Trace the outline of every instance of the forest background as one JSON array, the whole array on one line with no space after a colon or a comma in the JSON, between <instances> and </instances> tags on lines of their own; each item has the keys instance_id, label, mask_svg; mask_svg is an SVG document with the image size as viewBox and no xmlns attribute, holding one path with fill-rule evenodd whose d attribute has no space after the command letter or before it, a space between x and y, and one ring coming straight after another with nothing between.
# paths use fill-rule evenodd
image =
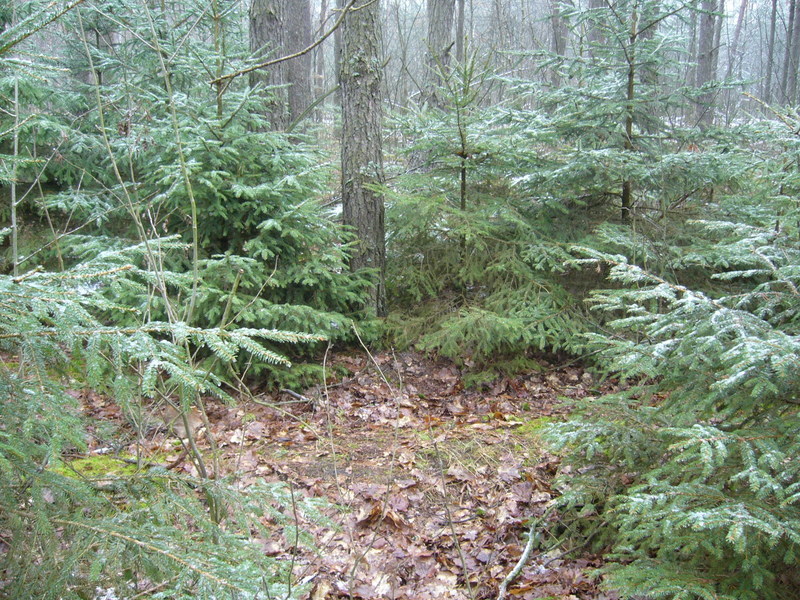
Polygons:
<instances>
[{"instance_id":1,"label":"forest background","mask_svg":"<svg viewBox=\"0 0 800 600\"><path fill-rule=\"evenodd\" d=\"M0 8L0 176L5 254L0 279L0 596L11 598L91 598L97 585L140 590L155 598L276 598L308 594L249 539L268 535L275 521L297 535L296 511L325 519L313 498L299 504L285 486L237 486L188 435L187 451L199 475L185 478L161 468L143 468L108 485L70 472L68 458L88 446L76 388L112 396L140 440L148 433L153 406L170 406L189 432L189 414L205 416L210 397L235 403L255 381L297 391L322 379L321 355L329 345L413 348L455 361L478 387L502 372L536 369L538 356L582 361L598 375L623 382L616 392L574 403L570 417L543 427L542 439L562 462L551 514L569 524L548 539L604 553L605 584L624 598L797 599L800 538L799 296L800 274L800 116L796 110L800 61L800 1L710 0L506 0L351 1L337 6L300 0L129 1L125 0L7 1Z\"/></svg>"}]
</instances>

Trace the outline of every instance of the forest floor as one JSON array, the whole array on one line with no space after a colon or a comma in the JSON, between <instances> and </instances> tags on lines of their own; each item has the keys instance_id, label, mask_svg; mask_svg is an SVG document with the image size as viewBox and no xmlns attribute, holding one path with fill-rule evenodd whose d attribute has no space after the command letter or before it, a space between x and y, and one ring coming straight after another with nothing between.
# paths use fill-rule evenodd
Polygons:
<instances>
[{"instance_id":1,"label":"forest floor","mask_svg":"<svg viewBox=\"0 0 800 600\"><path fill-rule=\"evenodd\" d=\"M498 586L519 561L524 548L529 520L542 517L556 493L551 485L559 460L542 448L536 434L544 423L561 418L570 409L570 400L608 391L614 383L598 384L579 366L557 367L541 362L541 369L466 390L461 370L451 363L408 352L399 354L337 354L328 358L329 373L347 373L322 386L301 392L263 393L232 407L210 402L208 411L223 473L234 474L242 487L259 480L288 482L294 494L324 499L334 505L326 512L335 524L315 522L298 514L303 526L316 542L310 548L277 531L273 539L261 540L265 553L292 564L296 581L307 586L311 600L340 598L412 600L497 598ZM508 590L509 599L614 600L615 594L601 591L588 572L601 563L598 557L562 550L543 555L537 548ZM163 431L147 438L144 449L172 461L181 455L175 437ZM84 397L85 410L95 418L121 420L119 408L103 396ZM196 475L194 464L186 459L176 467ZM209 449L207 436L198 435L200 448Z\"/></svg>"}]
</instances>

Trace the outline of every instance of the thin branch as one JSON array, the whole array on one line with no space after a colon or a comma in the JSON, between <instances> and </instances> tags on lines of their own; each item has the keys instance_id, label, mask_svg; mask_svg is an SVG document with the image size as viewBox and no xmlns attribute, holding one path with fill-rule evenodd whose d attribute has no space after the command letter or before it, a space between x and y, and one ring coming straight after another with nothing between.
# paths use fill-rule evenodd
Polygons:
<instances>
[{"instance_id":1,"label":"thin branch","mask_svg":"<svg viewBox=\"0 0 800 600\"><path fill-rule=\"evenodd\" d=\"M539 524L539 520L535 520L531 525L528 534L528 541L525 548L516 565L512 570L504 579L499 586L497 600L503 600L506 598L508 585L517 578L528 561L533 550L534 545L539 539L539 534L535 532Z\"/></svg>"},{"instance_id":2,"label":"thin branch","mask_svg":"<svg viewBox=\"0 0 800 600\"><path fill-rule=\"evenodd\" d=\"M357 0L350 0L346 6L341 11L341 13L335 22L325 34L309 46L293 54L277 58L242 69L232 73L221 76L210 81L210 85L218 85L231 80L242 75L247 74L253 71L269 67L279 63L294 59L307 54L320 45L339 27L348 11L350 11Z\"/></svg>"},{"instance_id":3,"label":"thin branch","mask_svg":"<svg viewBox=\"0 0 800 600\"><path fill-rule=\"evenodd\" d=\"M340 89L340 85L338 84L318 97L286 128L286 133L291 133L297 125L328 97Z\"/></svg>"},{"instance_id":4,"label":"thin branch","mask_svg":"<svg viewBox=\"0 0 800 600\"><path fill-rule=\"evenodd\" d=\"M60 519L53 519L54 523L71 526L88 530L103 535L114 537L136 545L147 550L164 556L207 579L211 580L223 586L235 591L247 594L248 590L243 589L216 576L207 570L197 567L174 553L154 545L115 531L108 529L104 529L75 521Z\"/></svg>"},{"instance_id":5,"label":"thin branch","mask_svg":"<svg viewBox=\"0 0 800 600\"><path fill-rule=\"evenodd\" d=\"M0 56L4 54L12 48L39 31L65 14L80 4L85 0L74 0L56 12L49 15L45 16L43 21L35 24L31 29L24 31L15 37L15 29L19 29L32 23L39 19L49 10L55 7L59 2L53 1L46 7L37 11L30 17L22 21L0 35L0 40L4 38L11 38L6 41L0 41Z\"/></svg>"}]
</instances>

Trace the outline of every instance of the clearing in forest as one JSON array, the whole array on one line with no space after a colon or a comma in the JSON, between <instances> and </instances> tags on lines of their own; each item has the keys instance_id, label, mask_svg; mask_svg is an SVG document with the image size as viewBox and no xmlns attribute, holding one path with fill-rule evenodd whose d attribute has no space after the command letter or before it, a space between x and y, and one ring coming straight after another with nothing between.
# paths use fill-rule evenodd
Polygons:
<instances>
[{"instance_id":1,"label":"clearing in forest","mask_svg":"<svg viewBox=\"0 0 800 600\"><path fill-rule=\"evenodd\" d=\"M592 376L577 366L555 367L541 362L541 369L465 390L460 369L450 363L408 352L397 354L337 354L328 359L328 373L348 373L300 394L295 392L263 393L232 407L209 401L209 415L224 471L244 487L258 480L285 481L296 495L328 500L327 524L294 514L309 537L274 528L274 537L260 541L266 554L291 563L297 585L307 585L311 599L336 598L385 599L492 598L523 552L529 520L542 517L553 499L551 483L559 462L536 441L538 428L569 411L571 400L599 392ZM508 590L508 597L524 599L610 599L616 597L600 591L588 572L600 559L564 549L544 555L537 549ZM174 437L163 431L148 438L144 449L170 463L181 457ZM95 417L119 420L119 409L105 397L85 398L86 410ZM185 459L175 467L196 475L191 462ZM561 526L553 516L541 536ZM197 437L202 451L210 450L202 431Z\"/></svg>"}]
</instances>

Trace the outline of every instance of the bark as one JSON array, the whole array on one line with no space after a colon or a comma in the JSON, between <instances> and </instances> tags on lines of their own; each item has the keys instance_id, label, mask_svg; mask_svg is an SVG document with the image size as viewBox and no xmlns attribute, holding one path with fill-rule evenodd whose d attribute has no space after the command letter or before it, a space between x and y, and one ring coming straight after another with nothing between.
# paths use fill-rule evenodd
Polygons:
<instances>
[{"instance_id":1,"label":"bark","mask_svg":"<svg viewBox=\"0 0 800 600\"><path fill-rule=\"evenodd\" d=\"M728 59L728 64L726 74L726 79L731 77L733 75L737 62L740 62L739 43L744 19L748 4L748 0L741 0L735 28Z\"/></svg>"},{"instance_id":2,"label":"bark","mask_svg":"<svg viewBox=\"0 0 800 600\"><path fill-rule=\"evenodd\" d=\"M314 53L314 86L313 84L314 96L317 98L321 97L326 91L325 76L325 44L317 47ZM321 36L325 29L325 24L328 18L328 0L322 0L320 8L319 23L316 36Z\"/></svg>"},{"instance_id":3,"label":"bark","mask_svg":"<svg viewBox=\"0 0 800 600\"><path fill-rule=\"evenodd\" d=\"M625 125L625 139L624 146L626 151L633 152L635 148L633 139L634 109L637 57L637 44L639 35L639 14L635 9L631 16L631 27L629 35L627 57L627 84L626 97L627 101ZM621 219L623 223L629 223L631 219L633 206L633 182L630 178L623 182L621 198Z\"/></svg>"},{"instance_id":4,"label":"bark","mask_svg":"<svg viewBox=\"0 0 800 600\"><path fill-rule=\"evenodd\" d=\"M790 49L790 58L787 81L786 99L787 103L794 105L796 100L797 90L797 75L800 64L800 2L795 1L793 8L793 23L794 25L790 39L789 45Z\"/></svg>"},{"instance_id":5,"label":"bark","mask_svg":"<svg viewBox=\"0 0 800 600\"><path fill-rule=\"evenodd\" d=\"M311 45L311 21L309 0L252 0L249 19L250 31L250 48L255 60L262 61L270 57L275 58L292 54ZM278 86L273 91L276 97L266 108L266 113L270 118L272 127L277 130L285 130L311 103L311 55L307 53L299 57L274 65L268 69L255 71L250 74L251 87L260 83L267 86Z\"/></svg>"},{"instance_id":6,"label":"bark","mask_svg":"<svg viewBox=\"0 0 800 600\"><path fill-rule=\"evenodd\" d=\"M339 77L342 95L342 148L341 152L343 221L355 233L357 241L351 255L350 266L353 271L363 268L375 269L370 308L379 316L385 315L385 256L383 195L375 187L384 184L382 151L381 58L381 37L379 0L366 0L365 4L358 4L346 16L343 23Z\"/></svg>"},{"instance_id":7,"label":"bark","mask_svg":"<svg viewBox=\"0 0 800 600\"><path fill-rule=\"evenodd\" d=\"M253 0L250 9L249 17L250 49L255 61L261 62L270 57L276 57L280 51L282 40L282 13L281 6L282 0ZM286 63L280 63L268 69L255 71L250 74L250 84L253 88L258 85L267 87L280 86L286 79ZM265 115L269 117L273 129L284 129L288 124L288 120L283 102L281 98L281 91L276 90L276 96L265 108Z\"/></svg>"},{"instance_id":8,"label":"bark","mask_svg":"<svg viewBox=\"0 0 800 600\"><path fill-rule=\"evenodd\" d=\"M713 78L716 79L719 71L719 60L721 45L722 24L725 18L725 0L718 0L717 13L715 20L714 37L714 41L712 49L712 68Z\"/></svg>"},{"instance_id":9,"label":"bark","mask_svg":"<svg viewBox=\"0 0 800 600\"><path fill-rule=\"evenodd\" d=\"M789 75L792 53L791 41L794 37L794 30L796 25L795 20L795 12L796 0L790 0L789 5L789 21L787 31L784 58L782 67L781 90L781 101L786 102L788 99L788 87Z\"/></svg>"},{"instance_id":10,"label":"bark","mask_svg":"<svg viewBox=\"0 0 800 600\"><path fill-rule=\"evenodd\" d=\"M715 47L717 26L717 4L716 0L702 0L698 37L698 48L696 78L696 87L701 88L716 79L715 58L717 51ZM699 96L696 108L696 116L698 123L702 126L712 125L714 112L713 107L714 95L713 91L707 91Z\"/></svg>"},{"instance_id":11,"label":"bark","mask_svg":"<svg viewBox=\"0 0 800 600\"><path fill-rule=\"evenodd\" d=\"M334 101L338 106L342 106L341 81L340 77L342 46L342 36L343 26L339 26L334 32L334 51L333 55L336 86L336 90L334 94ZM336 0L336 16L338 17L346 4L345 0Z\"/></svg>"},{"instance_id":12,"label":"bark","mask_svg":"<svg viewBox=\"0 0 800 600\"><path fill-rule=\"evenodd\" d=\"M296 120L310 106L312 99L312 88L311 84L312 66L312 55L308 53L287 62L288 80L288 104L290 121ZM286 32L288 36L285 47L285 55L292 54L311 46L311 9L309 0L288 0L287 4L288 12L285 21Z\"/></svg>"},{"instance_id":13,"label":"bark","mask_svg":"<svg viewBox=\"0 0 800 600\"><path fill-rule=\"evenodd\" d=\"M697 71L696 66L698 62L698 10L698 0L693 0L690 8L689 31L689 40L688 59L685 76L685 84L688 86L696 84L697 78ZM684 115L687 120L692 112L696 112L696 107L688 107L684 109Z\"/></svg>"},{"instance_id":14,"label":"bark","mask_svg":"<svg viewBox=\"0 0 800 600\"><path fill-rule=\"evenodd\" d=\"M567 26L562 16L560 4L559 0L550 0L550 19L552 27L551 51L554 56L560 58L565 56L567 40L568 30ZM560 87L561 83L561 79L557 63L551 72L551 83L554 88Z\"/></svg>"},{"instance_id":15,"label":"bark","mask_svg":"<svg viewBox=\"0 0 800 600\"><path fill-rule=\"evenodd\" d=\"M465 45L466 41L465 22L465 10L466 0L457 0L456 34L456 59L459 63L463 63L465 59Z\"/></svg>"},{"instance_id":16,"label":"bark","mask_svg":"<svg viewBox=\"0 0 800 600\"><path fill-rule=\"evenodd\" d=\"M764 86L764 91L762 95L764 102L768 104L772 101L772 93L775 46L775 40L777 16L777 0L772 0L771 7L769 36L766 72L766 78Z\"/></svg>"},{"instance_id":17,"label":"bark","mask_svg":"<svg viewBox=\"0 0 800 600\"><path fill-rule=\"evenodd\" d=\"M426 64L425 97L429 105L433 107L442 108L446 104L440 90L443 83L442 77L446 77L449 71L450 59L456 44L454 33L455 0L427 0L427 14L428 20Z\"/></svg>"}]
</instances>

